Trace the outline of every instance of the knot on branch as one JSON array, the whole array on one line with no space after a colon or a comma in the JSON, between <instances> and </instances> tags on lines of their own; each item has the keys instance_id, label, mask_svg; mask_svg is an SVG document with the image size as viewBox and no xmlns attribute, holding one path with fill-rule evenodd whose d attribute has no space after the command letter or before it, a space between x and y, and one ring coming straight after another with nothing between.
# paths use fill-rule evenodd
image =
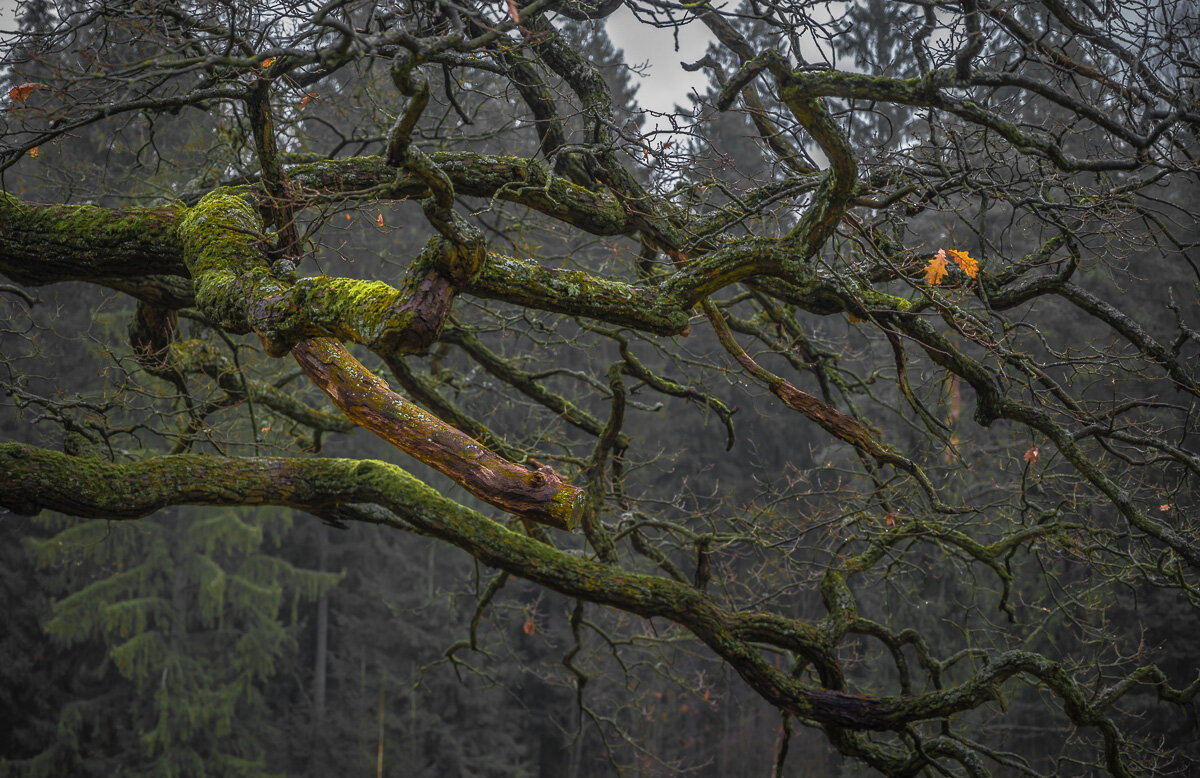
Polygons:
<instances>
[{"instance_id":1,"label":"knot on branch","mask_svg":"<svg viewBox=\"0 0 1200 778\"><path fill-rule=\"evenodd\" d=\"M460 245L437 237L414 263L401 290L382 282L318 276L291 281L274 277L261 246L262 221L244 198L223 189L204 198L185 218L180 228L186 262L195 280L197 305L207 316L232 332L257 332L270 356L281 356L306 337L327 336L362 344L381 354L415 353L426 349L436 339L456 293L455 283L472 279L482 264L482 238Z\"/></svg>"},{"instance_id":2,"label":"knot on branch","mask_svg":"<svg viewBox=\"0 0 1200 778\"><path fill-rule=\"evenodd\" d=\"M463 223L457 225L460 229L460 240L454 241L444 238L435 238L430 241L422 255L428 253L434 266L456 284L466 286L473 285L478 278L487 255L485 242L477 230L470 225Z\"/></svg>"}]
</instances>

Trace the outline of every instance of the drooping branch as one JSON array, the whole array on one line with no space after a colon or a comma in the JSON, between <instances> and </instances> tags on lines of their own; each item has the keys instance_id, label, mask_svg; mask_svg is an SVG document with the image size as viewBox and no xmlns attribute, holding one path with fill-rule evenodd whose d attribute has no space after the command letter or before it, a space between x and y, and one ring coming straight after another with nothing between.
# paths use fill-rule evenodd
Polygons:
<instances>
[{"instance_id":1,"label":"drooping branch","mask_svg":"<svg viewBox=\"0 0 1200 778\"><path fill-rule=\"evenodd\" d=\"M409 396L444 421L484 444L494 452L513 462L524 461L528 454L511 445L485 425L465 412L439 391L434 380L414 369L404 357L384 357L389 370Z\"/></svg>"},{"instance_id":2,"label":"drooping branch","mask_svg":"<svg viewBox=\"0 0 1200 778\"><path fill-rule=\"evenodd\" d=\"M595 235L628 235L636 230L630 216L611 193L587 188L567 178L550 174L543 162L516 156L462 152L433 152L428 155L430 161L446 176L457 195L491 199L523 205ZM426 198L430 195L427 185L418 174L398 170L388 164L384 157L352 157L299 164L287 169L292 181L301 190L293 194L307 203L331 196L360 196L378 199Z\"/></svg>"},{"instance_id":3,"label":"drooping branch","mask_svg":"<svg viewBox=\"0 0 1200 778\"><path fill-rule=\"evenodd\" d=\"M366 511L336 511L344 504L376 504L397 516L396 528L418 530L462 548L480 561L572 597L618 608L645 617L662 617L683 626L728 662L751 687L780 710L829 727L857 731L898 731L915 722L943 719L996 699L1004 682L1019 675L1036 678L1062 700L1065 712L1075 724L1097 728L1106 742L1106 766L1117 775L1125 774L1125 745L1104 710L1115 700L1114 693L1095 695L1080 684L1060 665L1029 651L1008 651L998 655L957 686L901 697L869 696L808 687L769 664L745 638L787 645L814 656L824 656L820 634L804 622L761 614L734 614L686 583L632 572L567 553L512 530L448 499L394 465L372 460L212 457L195 455L166 456L123 465L42 450L21 444L0 444L0 506L30 516L46 508L92 518L135 519L174 504L280 505L353 519L376 515ZM1172 688L1158 668L1141 668L1116 692L1123 695L1140 683L1155 685L1161 698L1186 704L1200 691L1200 682L1183 689Z\"/></svg>"},{"instance_id":4,"label":"drooping branch","mask_svg":"<svg viewBox=\"0 0 1200 778\"><path fill-rule=\"evenodd\" d=\"M941 500L928 477L920 466L882 442L858 419L842 413L831 405L799 389L785 379L763 368L737 343L722 315L711 301L703 302L703 310L726 351L756 380L761 382L789 408L801 413L832 435L851 445L863 455L882 465L891 465L913 476L928 495L936 510L948 512L956 511Z\"/></svg>"},{"instance_id":5,"label":"drooping branch","mask_svg":"<svg viewBox=\"0 0 1200 778\"><path fill-rule=\"evenodd\" d=\"M218 190L190 211L180 227L185 259L196 284L198 306L207 317L236 332L252 326L273 356L289 347L307 374L349 418L458 482L483 501L529 519L569 530L579 516L581 491L547 466L533 472L507 461L468 436L402 398L358 362L335 339L300 339L307 334L340 334L390 354L404 349L415 351L432 344L449 312L455 291L450 278L465 276L456 266L460 247L440 238L432 241L416 267L422 282L410 284L407 292L393 292L384 285L337 279L313 279L313 289L274 276L260 248L261 220L244 198Z\"/></svg>"},{"instance_id":6,"label":"drooping branch","mask_svg":"<svg viewBox=\"0 0 1200 778\"><path fill-rule=\"evenodd\" d=\"M548 466L531 470L500 457L469 436L391 391L386 382L368 370L335 340L322 338L300 341L293 350L294 357L311 380L328 395L343 412L361 426L448 476L483 501L509 512L537 522L569 530L576 525L582 508L582 490L572 485Z\"/></svg>"},{"instance_id":7,"label":"drooping branch","mask_svg":"<svg viewBox=\"0 0 1200 778\"><path fill-rule=\"evenodd\" d=\"M303 337L330 336L365 345L381 353L413 353L429 346L455 294L460 292L544 310L595 318L610 323L662 334L680 334L687 330L689 302L677 297L677 286L690 293L686 278L668 288L644 287L579 271L542 266L532 261L488 253L481 264L471 248L433 241L411 266L402 290L381 282L317 276L292 281L272 274L266 250L271 238L252 204L252 189L214 191L191 210L180 208L114 210L89 206L25 205L6 195L0 211L0 273L32 286L63 281L102 283L161 305L190 303L186 279L192 277L196 304L217 324L234 333L257 332L271 355L282 355ZM182 276L180 285L162 283L163 273Z\"/></svg>"}]
</instances>

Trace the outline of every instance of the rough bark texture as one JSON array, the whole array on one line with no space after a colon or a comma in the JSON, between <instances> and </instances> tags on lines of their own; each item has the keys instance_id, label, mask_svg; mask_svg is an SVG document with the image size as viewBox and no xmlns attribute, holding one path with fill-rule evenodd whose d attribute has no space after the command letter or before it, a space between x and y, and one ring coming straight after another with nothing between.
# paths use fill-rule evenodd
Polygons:
<instances>
[{"instance_id":1,"label":"rough bark texture","mask_svg":"<svg viewBox=\"0 0 1200 778\"><path fill-rule=\"evenodd\" d=\"M997 696L1002 682L1023 672L1041 680L1067 701L1067 710L1075 722L1090 725L1102 719L1100 711L1084 697L1083 690L1057 665L1029 652L1009 651L958 687L904 697L870 697L807 687L767 663L748 640L769 638L817 657L823 653L821 632L800 622L725 611L706 595L685 583L637 573L569 554L507 528L448 499L394 465L370 460L261 458L257 459L189 455L154 458L126 466L45 451L19 444L0 444L0 506L28 516L46 508L94 518L135 519L170 505L283 505L319 514L339 504L373 503L386 507L400 526L411 526L462 548L483 562L573 597L616 607L646 617L662 617L683 626L721 656L768 701L791 714L835 728L887 731L971 708ZM1163 694L1180 694L1164 686Z\"/></svg>"},{"instance_id":2,"label":"rough bark texture","mask_svg":"<svg viewBox=\"0 0 1200 778\"><path fill-rule=\"evenodd\" d=\"M288 4L240 9L81 0L78 13L30 31L5 59L14 79L0 134L0 169L47 165L22 186L44 191L82 167L50 163L51 151L122 116L147 120L121 124L102 172L130 175L129 187L63 183L61 195L149 205L155 192L184 192L167 172L204 167L197 189L156 207L33 204L0 194L0 274L22 286L0 285L34 329L0 326L5 345L25 339L28 354L0 356L0 390L40 429L61 425L67 454L0 442L0 505L25 514L49 508L88 518L133 519L175 504L294 506L334 523L369 521L446 540L487 564L579 600L571 622L579 709L583 709L585 623L626 668L624 652L667 646L678 634L639 636L626 620L584 622L584 601L673 622L703 643L791 724L820 728L835 748L890 776L1046 771L971 736L981 708L1026 683L1084 734L1053 759L1080 772L1166 769L1118 728L1122 696L1139 687L1175 703L1193 703L1200 681L1177 689L1111 626L1105 586L1200 602L1200 529L1196 522L1196 243L1186 199L1196 171L1197 95L1187 4L1140 4L1112 13L1091 2L1032 0L1014 11L981 1L849 3L842 18L822 19L811 3L631 5L653 26L704 25L715 49L687 67L711 78L696 112L651 125L615 94L602 34L564 28L559 17L601 19L621 6L616 0L516 0L497 6L439 2L389 6L346 0L304 14ZM126 409L97 384L89 397L53 396L25 366L55 322L23 288L69 281L104 285L137 298L127 344L106 345ZM320 452L323 435L362 427L428 465L526 531L515 533L383 462L192 455L201 450ZM732 448L734 406L798 421L806 451L756 443L717 463L709 440L677 431L676 397L719 415ZM323 274L360 239L378 251L377 281ZM184 108L207 117L177 158L158 144ZM99 57L75 57L76 42L98 31L122 43ZM407 400L350 353L358 345L388 364ZM965 610L960 634L926 626L936 605ZM378 209L379 234L335 239ZM1056 623L1080 627L1082 649L1058 645ZM543 526L584 531L561 552ZM396 231L382 217L393 205L419 221ZM923 588L945 583L946 604L924 600ZM705 336L683 340L697 323L713 328L720 350ZM811 40L834 46L812 63ZM1159 275L1188 292L1161 292ZM862 14L895 11L879 26Z\"/></svg>"},{"instance_id":3,"label":"rough bark texture","mask_svg":"<svg viewBox=\"0 0 1200 778\"><path fill-rule=\"evenodd\" d=\"M296 345L292 353L310 379L328 395L337 407L358 424L448 476L482 500L501 509L549 526L570 530L577 523L581 507L581 489L571 485L549 467L530 470L500 457L469 436L392 392L384 381L369 371L337 342L330 339L310 339Z\"/></svg>"}]
</instances>

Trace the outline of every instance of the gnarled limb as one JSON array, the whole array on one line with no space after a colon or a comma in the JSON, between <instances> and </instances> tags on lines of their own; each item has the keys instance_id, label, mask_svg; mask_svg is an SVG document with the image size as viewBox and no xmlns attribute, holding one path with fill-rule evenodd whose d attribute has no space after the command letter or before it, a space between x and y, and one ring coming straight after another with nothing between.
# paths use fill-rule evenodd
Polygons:
<instances>
[{"instance_id":1,"label":"gnarled limb","mask_svg":"<svg viewBox=\"0 0 1200 778\"><path fill-rule=\"evenodd\" d=\"M355 422L454 480L480 499L505 511L560 529L571 529L577 523L582 506L582 492L549 467L531 470L500 457L472 438L391 391L385 382L365 368L337 341L330 339L309 339L296 344L292 353L309 378L333 400L334 404Z\"/></svg>"},{"instance_id":2,"label":"gnarled limb","mask_svg":"<svg viewBox=\"0 0 1200 778\"><path fill-rule=\"evenodd\" d=\"M1001 652L958 685L904 697L870 696L809 687L768 664L746 639L777 643L822 657L821 633L801 621L732 613L684 582L624 571L596 561L568 554L506 527L448 499L395 466L372 460L209 457L193 455L161 457L123 465L47 451L20 444L0 444L0 506L28 515L48 508L96 518L135 519L172 504L283 505L349 520L377 516L368 512L335 510L340 504L377 504L398 517L397 528L421 531L464 549L478 560L572 597L611 606L647 617L661 617L680 624L722 657L763 697L787 713L840 731L901 731L912 723L938 720L995 700L1005 682L1020 675L1038 679L1062 700L1066 715L1078 725L1097 728L1105 742L1106 766L1116 775L1126 775L1125 744L1105 712L1116 699L1142 684L1152 684L1162 698L1186 704L1200 691L1200 680L1185 688L1172 688L1158 668L1141 668L1115 689L1098 693L1079 683L1064 667L1028 650ZM851 616L847 629L859 623Z\"/></svg>"},{"instance_id":3,"label":"gnarled limb","mask_svg":"<svg viewBox=\"0 0 1200 778\"><path fill-rule=\"evenodd\" d=\"M450 310L455 291L446 275L455 268L457 251L442 242L432 241L412 267L406 289L398 291L381 282L369 282L321 276L291 282L272 273L262 246L264 238L262 221L244 197L221 189L206 197L188 213L179 228L186 262L196 287L197 306L211 320L233 332L257 332L269 355L284 355L300 339L317 335L333 336L357 342L384 353L418 351L430 345Z\"/></svg>"}]
</instances>

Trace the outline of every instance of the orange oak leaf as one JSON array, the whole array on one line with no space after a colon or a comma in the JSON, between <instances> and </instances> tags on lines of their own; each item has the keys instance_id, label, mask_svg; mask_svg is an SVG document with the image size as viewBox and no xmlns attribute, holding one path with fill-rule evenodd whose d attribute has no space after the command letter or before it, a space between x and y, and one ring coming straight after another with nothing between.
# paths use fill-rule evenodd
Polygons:
<instances>
[{"instance_id":1,"label":"orange oak leaf","mask_svg":"<svg viewBox=\"0 0 1200 778\"><path fill-rule=\"evenodd\" d=\"M302 110L312 101L321 99L319 93L315 92L308 92L301 100L299 107Z\"/></svg>"},{"instance_id":2,"label":"orange oak leaf","mask_svg":"<svg viewBox=\"0 0 1200 778\"><path fill-rule=\"evenodd\" d=\"M28 153L31 158L38 158L40 151L40 147L36 146L31 148L30 148Z\"/></svg>"},{"instance_id":3,"label":"orange oak leaf","mask_svg":"<svg viewBox=\"0 0 1200 778\"><path fill-rule=\"evenodd\" d=\"M532 618L527 616L522 627L523 631L527 635L532 636L536 631L536 627Z\"/></svg>"},{"instance_id":4,"label":"orange oak leaf","mask_svg":"<svg viewBox=\"0 0 1200 778\"><path fill-rule=\"evenodd\" d=\"M1041 454L1037 446L1029 448L1024 454L1023 459L1026 462L1031 464L1036 462Z\"/></svg>"},{"instance_id":5,"label":"orange oak leaf","mask_svg":"<svg viewBox=\"0 0 1200 778\"><path fill-rule=\"evenodd\" d=\"M22 103L35 91L39 89L47 88L46 84L38 82L31 82L12 87L9 91L9 98L15 103Z\"/></svg>"},{"instance_id":6,"label":"orange oak leaf","mask_svg":"<svg viewBox=\"0 0 1200 778\"><path fill-rule=\"evenodd\" d=\"M377 224L380 228L384 227L384 218L380 212L377 218Z\"/></svg>"},{"instance_id":7,"label":"orange oak leaf","mask_svg":"<svg viewBox=\"0 0 1200 778\"><path fill-rule=\"evenodd\" d=\"M520 24L520 18L517 5L515 0L507 0L507 6L509 14L515 24Z\"/></svg>"},{"instance_id":8,"label":"orange oak leaf","mask_svg":"<svg viewBox=\"0 0 1200 778\"><path fill-rule=\"evenodd\" d=\"M964 274L971 278L976 278L978 274L978 262L966 252L951 249L947 251L949 255Z\"/></svg>"},{"instance_id":9,"label":"orange oak leaf","mask_svg":"<svg viewBox=\"0 0 1200 778\"><path fill-rule=\"evenodd\" d=\"M276 57L271 57L262 61L261 66L262 69L265 69L269 67L276 61Z\"/></svg>"},{"instance_id":10,"label":"orange oak leaf","mask_svg":"<svg viewBox=\"0 0 1200 778\"><path fill-rule=\"evenodd\" d=\"M947 263L947 255L945 250L939 249L935 256L929 260L925 268L925 276L926 280L929 285L937 285L948 274Z\"/></svg>"}]
</instances>

